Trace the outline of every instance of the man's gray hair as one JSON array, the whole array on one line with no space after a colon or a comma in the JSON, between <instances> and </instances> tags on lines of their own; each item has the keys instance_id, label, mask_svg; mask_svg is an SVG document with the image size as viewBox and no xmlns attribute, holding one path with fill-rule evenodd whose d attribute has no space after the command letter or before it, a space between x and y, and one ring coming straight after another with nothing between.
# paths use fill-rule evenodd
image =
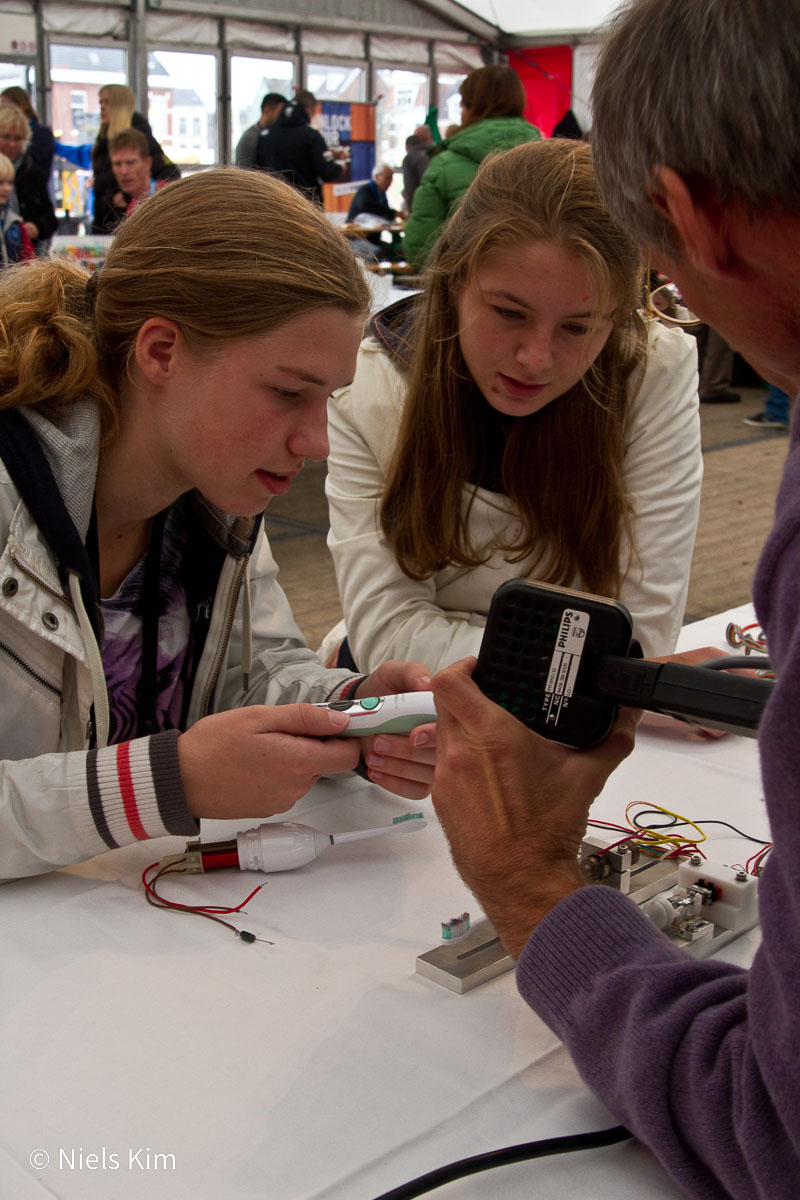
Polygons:
<instances>
[{"instance_id":1,"label":"man's gray hair","mask_svg":"<svg viewBox=\"0 0 800 1200\"><path fill-rule=\"evenodd\" d=\"M593 146L597 178L605 203L622 226L638 241L675 255L676 247L669 222L649 197L653 168L661 164L673 168L693 191L712 188L722 203L738 198L754 210L779 207L800 211L800 7L797 0L633 0L613 17L598 63L593 92Z\"/></svg>"},{"instance_id":2,"label":"man's gray hair","mask_svg":"<svg viewBox=\"0 0 800 1200\"><path fill-rule=\"evenodd\" d=\"M376 163L371 172L371 177L374 181L382 172L389 171L394 173L394 169L389 164L385 163Z\"/></svg>"}]
</instances>

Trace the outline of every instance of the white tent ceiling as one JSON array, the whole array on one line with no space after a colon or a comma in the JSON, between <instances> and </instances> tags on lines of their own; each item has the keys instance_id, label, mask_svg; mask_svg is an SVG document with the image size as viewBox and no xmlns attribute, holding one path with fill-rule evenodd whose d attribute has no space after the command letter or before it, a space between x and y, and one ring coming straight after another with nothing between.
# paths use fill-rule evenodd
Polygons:
<instances>
[{"instance_id":1,"label":"white tent ceiling","mask_svg":"<svg viewBox=\"0 0 800 1200\"><path fill-rule=\"evenodd\" d=\"M549 38L555 35L572 36L591 33L599 28L618 5L618 0L458 0L462 6L516 38L527 36Z\"/></svg>"}]
</instances>

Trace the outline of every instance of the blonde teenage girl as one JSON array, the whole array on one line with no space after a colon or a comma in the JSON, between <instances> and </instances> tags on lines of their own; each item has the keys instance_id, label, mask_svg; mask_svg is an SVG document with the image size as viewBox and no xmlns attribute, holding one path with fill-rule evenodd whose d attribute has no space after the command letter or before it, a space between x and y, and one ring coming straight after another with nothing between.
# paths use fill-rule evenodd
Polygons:
<instances>
[{"instance_id":1,"label":"blonde teenage girl","mask_svg":"<svg viewBox=\"0 0 800 1200\"><path fill-rule=\"evenodd\" d=\"M421 664L385 664L365 681L348 670L327 671L303 642L281 589L260 519L272 496L285 493L307 459L327 456L326 401L331 391L350 382L368 298L359 267L339 233L300 194L271 176L229 169L190 176L156 194L124 223L100 272L91 277L67 263L39 260L22 271L6 272L0 290L0 878L34 874L135 840L170 834L195 834L201 817L259 817L286 811L323 775L352 770L369 746L336 737L348 717L301 702L416 689L429 681ZM429 792L433 754L394 734L371 777L406 797L418 799Z\"/></svg>"}]
</instances>

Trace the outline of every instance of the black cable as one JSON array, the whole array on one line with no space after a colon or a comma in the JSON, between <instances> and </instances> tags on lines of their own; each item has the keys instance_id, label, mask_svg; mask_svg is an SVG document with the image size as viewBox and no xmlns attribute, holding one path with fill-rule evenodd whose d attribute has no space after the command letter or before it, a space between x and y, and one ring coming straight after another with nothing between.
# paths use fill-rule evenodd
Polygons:
<instances>
[{"instance_id":1,"label":"black cable","mask_svg":"<svg viewBox=\"0 0 800 1200\"><path fill-rule=\"evenodd\" d=\"M772 670L771 663L767 656L737 655L730 655L704 661L696 665L711 670L747 669L756 670Z\"/></svg>"},{"instance_id":2,"label":"black cable","mask_svg":"<svg viewBox=\"0 0 800 1200\"><path fill-rule=\"evenodd\" d=\"M717 824L725 826L746 840L762 845L772 845L770 841L746 834L730 823L720 819L701 819L689 821L680 821L676 819L658 824L639 824L650 814L665 815L658 810L641 810L633 815L631 823L638 830L651 829L655 831L674 828L685 825L700 826L711 824Z\"/></svg>"},{"instance_id":3,"label":"black cable","mask_svg":"<svg viewBox=\"0 0 800 1200\"><path fill-rule=\"evenodd\" d=\"M488 1169L547 1156L608 1146L632 1137L631 1133L624 1127L618 1126L607 1129L528 1142L491 1151L460 1160L436 1169L380 1195L374 1200L410 1200L445 1184Z\"/></svg>"}]
</instances>

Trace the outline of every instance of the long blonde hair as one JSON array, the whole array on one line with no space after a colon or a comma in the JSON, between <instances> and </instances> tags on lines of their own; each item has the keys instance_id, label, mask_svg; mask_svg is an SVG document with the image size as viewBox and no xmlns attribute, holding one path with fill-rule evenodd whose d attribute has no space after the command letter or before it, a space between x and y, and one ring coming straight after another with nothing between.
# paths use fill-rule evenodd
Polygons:
<instances>
[{"instance_id":1,"label":"long blonde hair","mask_svg":"<svg viewBox=\"0 0 800 1200\"><path fill-rule=\"evenodd\" d=\"M381 508L382 529L405 574L414 579L427 578L451 564L475 569L498 551L553 583L566 584L578 578L588 590L615 595L631 562L623 561L623 539L633 546L629 498L625 488L623 467L629 376L645 355L645 326L636 311L642 269L636 246L613 221L599 200L588 145L558 139L526 143L483 162L473 183L439 239L426 275L424 297L410 341L414 348L401 430ZM579 255L589 274L596 301L613 309L613 329L600 355L570 392L532 415L512 420L499 416L479 392L466 367L459 343L458 299L486 255L541 239ZM498 460L499 487L514 504L522 521L518 537L490 546L471 544L468 513L478 484L490 464L493 446ZM464 486L473 483L468 504L464 505Z\"/></svg>"},{"instance_id":2,"label":"long blonde hair","mask_svg":"<svg viewBox=\"0 0 800 1200\"><path fill-rule=\"evenodd\" d=\"M104 96L107 101L109 112L108 121L101 124L99 131L99 136L106 137L109 141L120 132L131 127L133 114L135 110L135 97L133 92L127 85L117 84L107 84L99 89L99 95Z\"/></svg>"},{"instance_id":3,"label":"long blonde hair","mask_svg":"<svg viewBox=\"0 0 800 1200\"><path fill-rule=\"evenodd\" d=\"M131 363L138 331L149 317L159 315L175 321L188 343L196 349L268 332L318 306L336 306L356 315L367 311L370 296L357 261L345 239L318 208L274 175L220 168L182 178L157 192L121 224L101 271L92 277L77 266L58 260L38 260L19 269L9 269L0 275L0 409L46 403L67 406L83 395L93 395L101 405L107 434L117 427L120 382Z\"/></svg>"}]
</instances>

